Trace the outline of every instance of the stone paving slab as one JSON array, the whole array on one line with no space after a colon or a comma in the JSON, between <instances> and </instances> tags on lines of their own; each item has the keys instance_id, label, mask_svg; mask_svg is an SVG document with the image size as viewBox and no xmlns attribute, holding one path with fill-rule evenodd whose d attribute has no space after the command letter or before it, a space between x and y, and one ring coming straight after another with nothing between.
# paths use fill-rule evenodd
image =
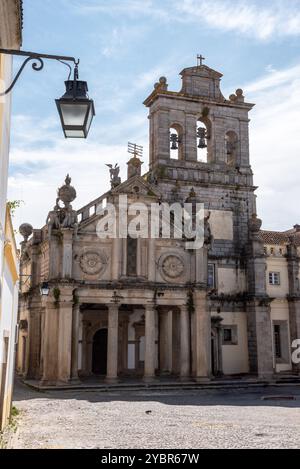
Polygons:
<instances>
[{"instance_id":1,"label":"stone paving slab","mask_svg":"<svg viewBox=\"0 0 300 469\"><path fill-rule=\"evenodd\" d=\"M15 391L14 404L21 412L18 431L11 444L11 448L40 448L44 449L59 448L140 448L177 449L224 448L300 448L300 389L296 386L288 386L276 388L257 387L250 389L153 390L145 389L138 392L118 390L102 393L95 389L91 391L83 390L78 391L68 390L38 392L17 382ZM275 396L278 400L262 401L261 398L268 395ZM296 400L283 400L282 396L294 396Z\"/></svg>"}]
</instances>

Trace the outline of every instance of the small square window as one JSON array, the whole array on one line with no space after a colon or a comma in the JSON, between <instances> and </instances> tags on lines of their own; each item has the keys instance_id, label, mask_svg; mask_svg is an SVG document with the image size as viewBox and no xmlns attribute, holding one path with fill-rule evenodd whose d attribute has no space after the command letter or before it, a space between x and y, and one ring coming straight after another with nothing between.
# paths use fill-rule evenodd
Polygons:
<instances>
[{"instance_id":1,"label":"small square window","mask_svg":"<svg viewBox=\"0 0 300 469\"><path fill-rule=\"evenodd\" d=\"M223 333L224 335L224 340L225 344L227 342L232 342L232 329L224 329Z\"/></svg>"},{"instance_id":2,"label":"small square window","mask_svg":"<svg viewBox=\"0 0 300 469\"><path fill-rule=\"evenodd\" d=\"M280 273L278 272L269 272L269 284L272 285L276 286L280 285Z\"/></svg>"},{"instance_id":3,"label":"small square window","mask_svg":"<svg viewBox=\"0 0 300 469\"><path fill-rule=\"evenodd\" d=\"M226 326L224 324L223 329L223 345L238 345L238 334L237 327L236 325L232 325Z\"/></svg>"}]
</instances>

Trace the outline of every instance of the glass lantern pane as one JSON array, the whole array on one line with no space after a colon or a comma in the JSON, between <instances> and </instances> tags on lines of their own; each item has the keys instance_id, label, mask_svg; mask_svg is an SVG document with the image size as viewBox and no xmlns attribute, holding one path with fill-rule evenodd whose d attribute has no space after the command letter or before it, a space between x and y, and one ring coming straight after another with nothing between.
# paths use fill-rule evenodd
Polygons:
<instances>
[{"instance_id":1,"label":"glass lantern pane","mask_svg":"<svg viewBox=\"0 0 300 469\"><path fill-rule=\"evenodd\" d=\"M88 133L91 125L92 120L94 116L93 110L93 106L91 105L90 105L88 118L87 120L86 129L86 133Z\"/></svg>"},{"instance_id":2,"label":"glass lantern pane","mask_svg":"<svg viewBox=\"0 0 300 469\"><path fill-rule=\"evenodd\" d=\"M85 135L83 130L65 130L65 136L68 138L85 138Z\"/></svg>"},{"instance_id":3,"label":"glass lantern pane","mask_svg":"<svg viewBox=\"0 0 300 469\"><path fill-rule=\"evenodd\" d=\"M65 126L84 126L84 125L86 114L88 110L88 103L86 104L70 103L71 104L66 103L62 103L61 106L61 110L64 123Z\"/></svg>"}]
</instances>

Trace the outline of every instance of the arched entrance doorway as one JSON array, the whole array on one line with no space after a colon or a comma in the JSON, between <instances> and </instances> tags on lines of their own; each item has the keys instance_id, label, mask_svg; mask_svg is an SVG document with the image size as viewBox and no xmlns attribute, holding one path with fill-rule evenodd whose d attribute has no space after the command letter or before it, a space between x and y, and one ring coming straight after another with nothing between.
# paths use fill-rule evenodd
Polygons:
<instances>
[{"instance_id":1,"label":"arched entrance doorway","mask_svg":"<svg viewBox=\"0 0 300 469\"><path fill-rule=\"evenodd\" d=\"M99 329L95 334L93 338L92 361L92 373L100 375L106 375L107 371L107 329Z\"/></svg>"}]
</instances>

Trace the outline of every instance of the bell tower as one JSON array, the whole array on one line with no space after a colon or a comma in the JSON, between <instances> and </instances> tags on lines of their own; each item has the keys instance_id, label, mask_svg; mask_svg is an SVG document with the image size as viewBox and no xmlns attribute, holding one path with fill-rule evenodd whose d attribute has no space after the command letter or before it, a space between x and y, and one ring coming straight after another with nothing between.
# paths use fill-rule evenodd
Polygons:
<instances>
[{"instance_id":1,"label":"bell tower","mask_svg":"<svg viewBox=\"0 0 300 469\"><path fill-rule=\"evenodd\" d=\"M163 77L154 86L154 90L144 103L149 109L150 131L150 170L163 166L168 172L168 177L178 179L176 168L189 169L194 169L205 172L219 169L225 171L229 170L250 175L248 127L249 123L248 112L255 106L244 101L243 90L239 89L226 100L220 89L222 74L202 64L202 57L199 65L184 69L180 74L182 78L182 88L178 93L168 90L167 78Z\"/></svg>"}]
</instances>

